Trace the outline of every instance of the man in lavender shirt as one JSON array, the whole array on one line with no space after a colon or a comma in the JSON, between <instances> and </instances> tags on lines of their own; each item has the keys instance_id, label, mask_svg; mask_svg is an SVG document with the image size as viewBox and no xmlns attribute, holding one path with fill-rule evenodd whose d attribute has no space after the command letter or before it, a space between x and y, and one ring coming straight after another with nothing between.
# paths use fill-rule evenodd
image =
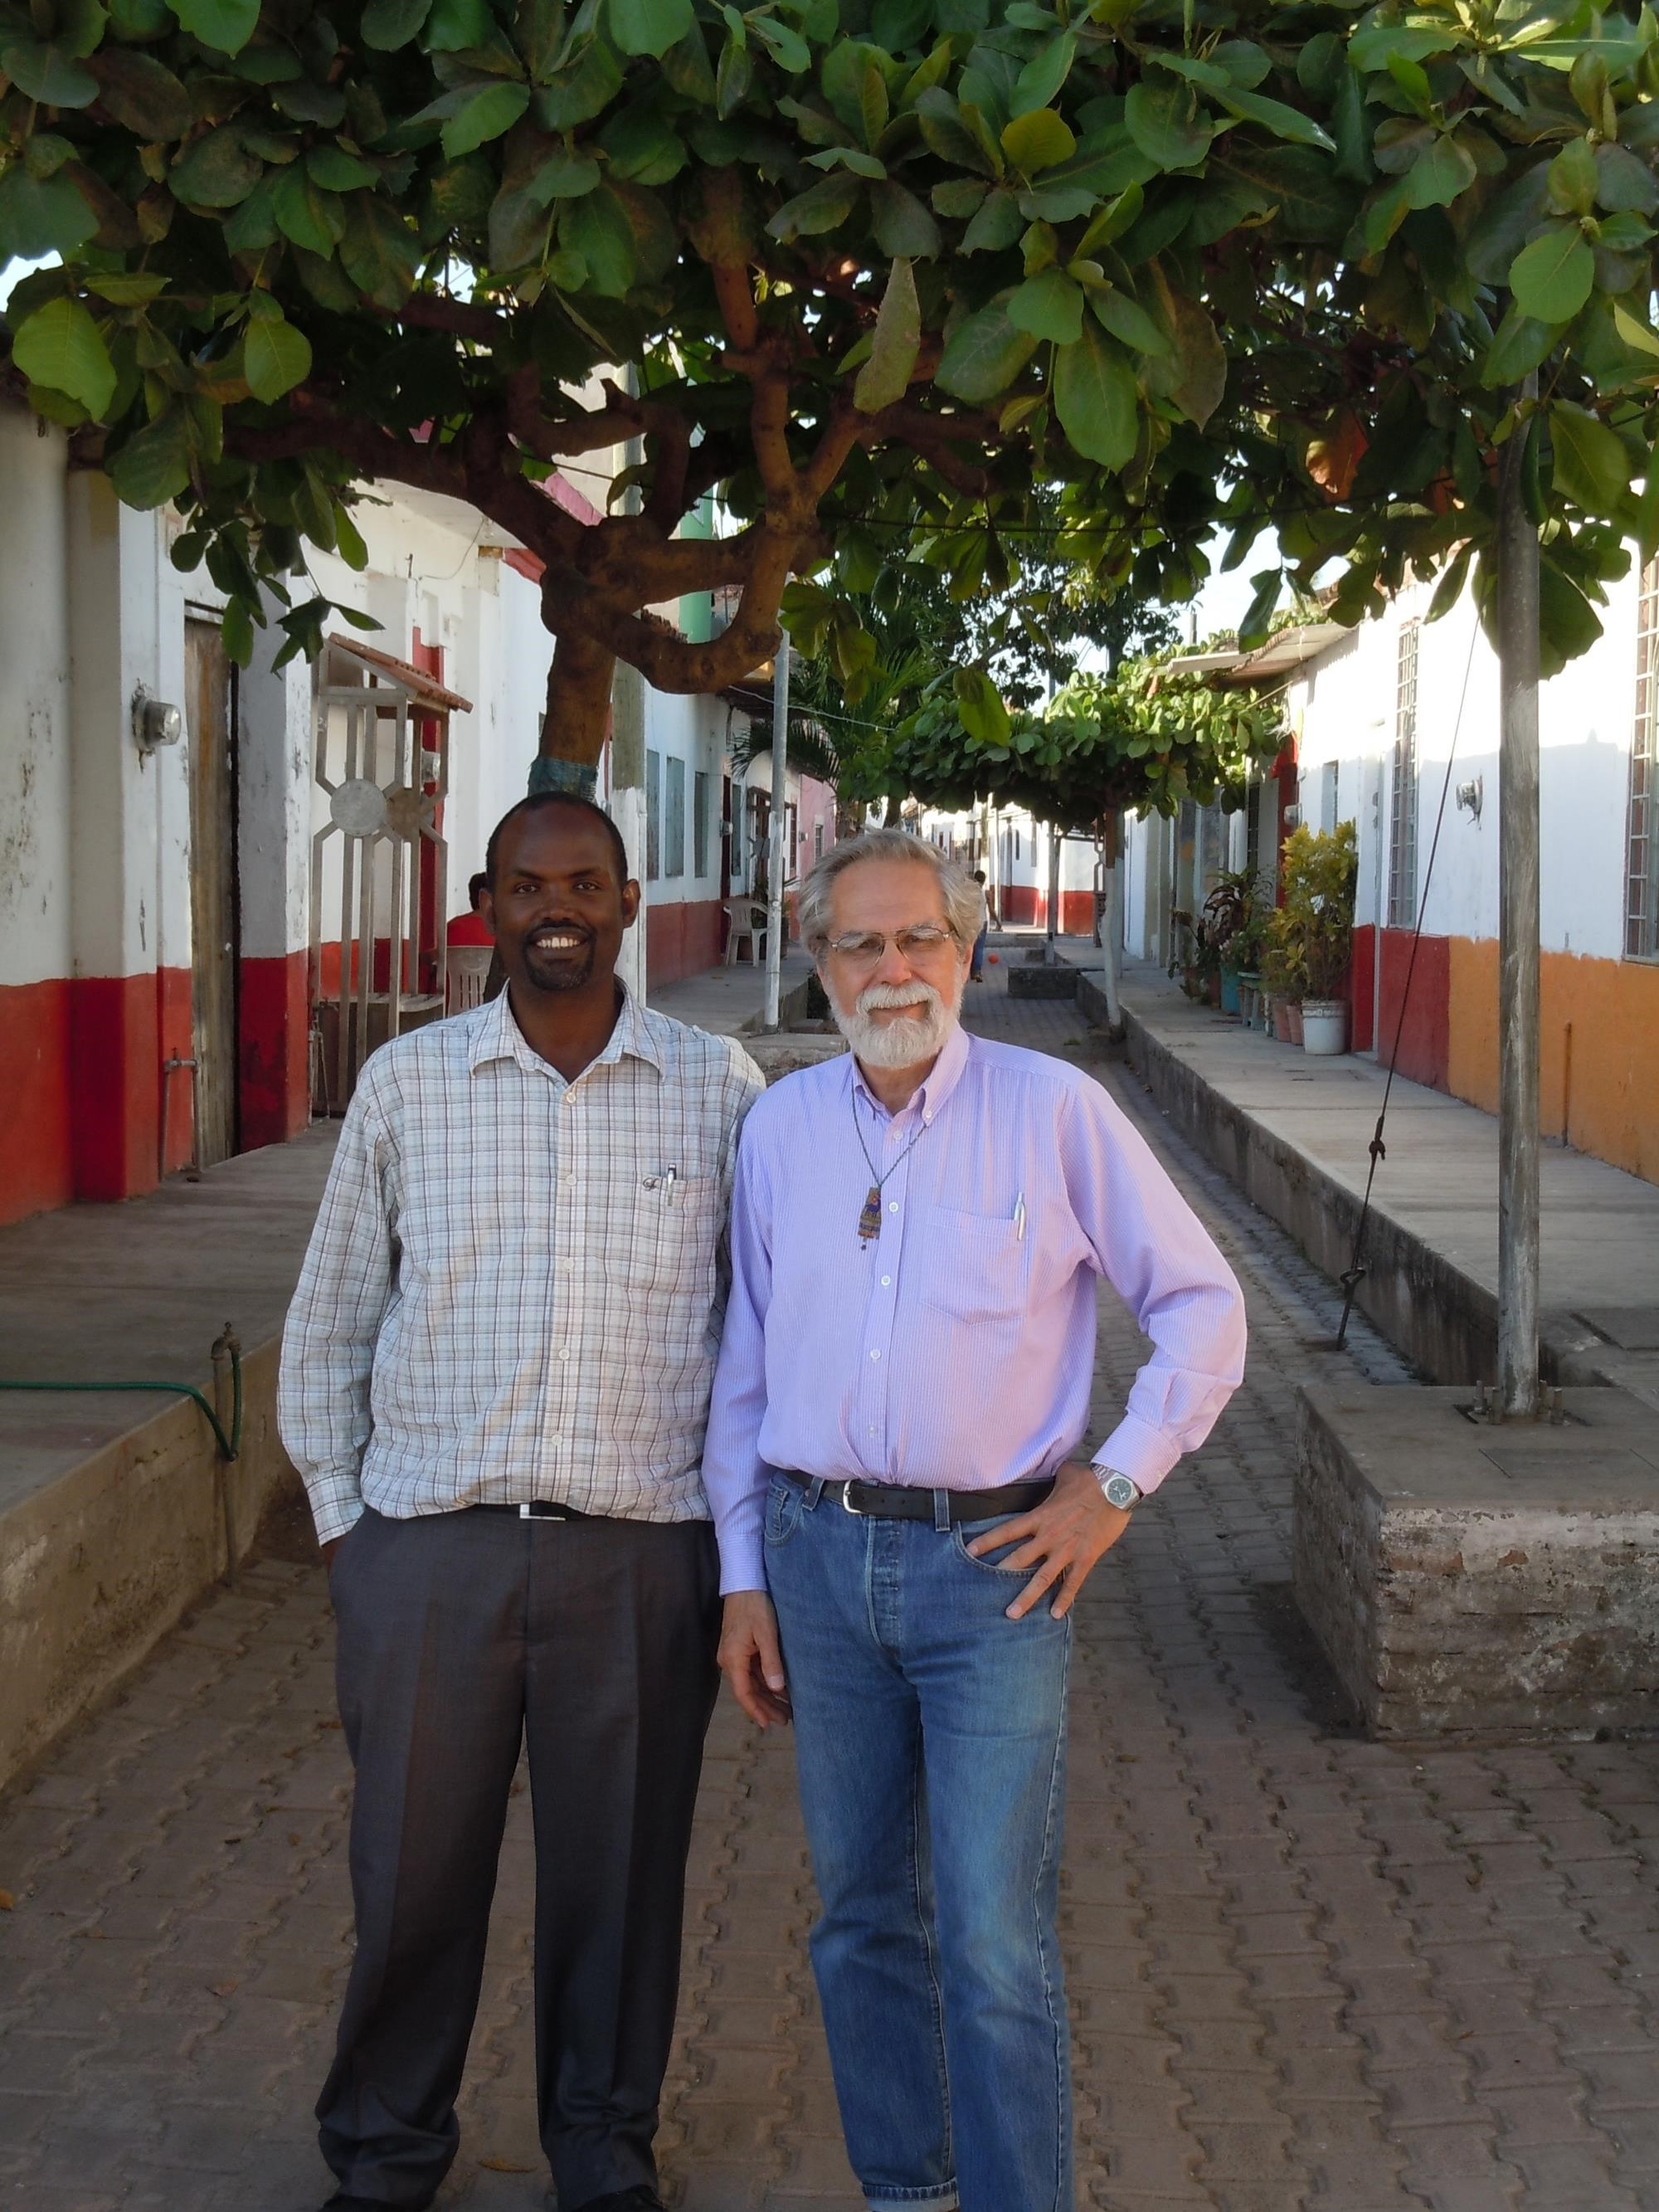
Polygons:
<instances>
[{"instance_id":1,"label":"man in lavender shirt","mask_svg":"<svg viewBox=\"0 0 1659 2212\"><path fill-rule=\"evenodd\" d=\"M959 1008L983 896L963 869L908 834L882 830L831 848L802 885L799 921L853 1054L786 1079L754 1106L741 1138L732 1219L732 1282L703 1462L726 1594L720 1662L744 1710L763 1726L794 1718L803 1808L823 1909L811 1941L849 2157L872 2212L1073 2212L1069 2039L1055 1931L1071 1605L1138 1504L1208 1432L1243 1371L1243 1304L1231 1270L1138 1134L1098 1084L1060 1060L963 1033ZM1110 1281L1154 1345L1118 1425L1092 1463L1076 1456L1088 1422L1098 1275Z\"/></svg>"}]
</instances>

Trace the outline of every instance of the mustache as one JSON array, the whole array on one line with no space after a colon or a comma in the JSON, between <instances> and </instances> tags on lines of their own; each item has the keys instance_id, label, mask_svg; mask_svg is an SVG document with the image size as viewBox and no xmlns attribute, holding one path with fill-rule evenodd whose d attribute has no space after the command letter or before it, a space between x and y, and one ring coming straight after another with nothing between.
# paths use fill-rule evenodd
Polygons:
<instances>
[{"instance_id":1,"label":"mustache","mask_svg":"<svg viewBox=\"0 0 1659 2212\"><path fill-rule=\"evenodd\" d=\"M855 1002L855 1012L864 1014L879 1009L916 1006L929 1010L944 1006L942 996L935 988L918 978L904 985L872 985L860 993Z\"/></svg>"}]
</instances>

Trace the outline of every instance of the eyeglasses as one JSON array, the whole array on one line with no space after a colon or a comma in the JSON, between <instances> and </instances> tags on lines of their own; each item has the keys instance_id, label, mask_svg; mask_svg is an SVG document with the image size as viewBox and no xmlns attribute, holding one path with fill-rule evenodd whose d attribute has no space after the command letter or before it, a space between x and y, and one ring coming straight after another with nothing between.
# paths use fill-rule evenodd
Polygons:
<instances>
[{"instance_id":1,"label":"eyeglasses","mask_svg":"<svg viewBox=\"0 0 1659 2212\"><path fill-rule=\"evenodd\" d=\"M955 932L945 926L920 925L898 932L891 937L878 933L847 934L826 940L824 949L852 967L873 967L882 959L890 940L907 963L924 962L939 953L944 948L961 943Z\"/></svg>"}]
</instances>

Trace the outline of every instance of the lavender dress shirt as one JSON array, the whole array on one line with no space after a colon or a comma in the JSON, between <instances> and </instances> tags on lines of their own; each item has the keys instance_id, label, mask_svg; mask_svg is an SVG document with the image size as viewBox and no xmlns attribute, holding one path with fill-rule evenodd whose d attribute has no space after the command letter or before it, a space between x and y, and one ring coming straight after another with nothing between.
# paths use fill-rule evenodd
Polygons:
<instances>
[{"instance_id":1,"label":"lavender dress shirt","mask_svg":"<svg viewBox=\"0 0 1659 2212\"><path fill-rule=\"evenodd\" d=\"M957 1028L925 1083L896 1116L876 1102L850 1054L784 1079L755 1104L742 1131L732 1206L732 1284L703 1459L703 1480L719 1535L724 1591L765 1588L761 1530L769 1468L958 1490L1048 1475L1075 1453L1088 1427L1099 1274L1112 1283L1154 1346L1095 1463L1122 1471L1149 1492L1206 1436L1243 1375L1246 1332L1243 1299L1231 1270L1140 1136L1098 1083L1050 1056L970 1036ZM859 1132L883 1182L879 1236L862 1243L858 1218L872 1180Z\"/></svg>"}]
</instances>

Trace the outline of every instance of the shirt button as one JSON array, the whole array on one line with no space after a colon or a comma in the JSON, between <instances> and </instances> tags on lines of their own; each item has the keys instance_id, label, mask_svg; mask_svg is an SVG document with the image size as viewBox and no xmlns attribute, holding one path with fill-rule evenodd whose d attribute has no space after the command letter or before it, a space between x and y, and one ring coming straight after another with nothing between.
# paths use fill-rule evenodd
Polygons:
<instances>
[{"instance_id":1,"label":"shirt button","mask_svg":"<svg viewBox=\"0 0 1659 2212\"><path fill-rule=\"evenodd\" d=\"M879 1350L872 1350L870 1356L872 1361L878 1361L881 1356Z\"/></svg>"},{"instance_id":2,"label":"shirt button","mask_svg":"<svg viewBox=\"0 0 1659 2212\"><path fill-rule=\"evenodd\" d=\"M571 1356L569 1347L560 1347L558 1356L561 1362L568 1362Z\"/></svg>"},{"instance_id":3,"label":"shirt button","mask_svg":"<svg viewBox=\"0 0 1659 2212\"><path fill-rule=\"evenodd\" d=\"M899 1209L898 1201L890 1201L888 1209L890 1212L896 1213Z\"/></svg>"},{"instance_id":4,"label":"shirt button","mask_svg":"<svg viewBox=\"0 0 1659 2212\"><path fill-rule=\"evenodd\" d=\"M890 1285L891 1279L890 1276L884 1275L880 1279L882 1286L886 1287Z\"/></svg>"}]
</instances>

